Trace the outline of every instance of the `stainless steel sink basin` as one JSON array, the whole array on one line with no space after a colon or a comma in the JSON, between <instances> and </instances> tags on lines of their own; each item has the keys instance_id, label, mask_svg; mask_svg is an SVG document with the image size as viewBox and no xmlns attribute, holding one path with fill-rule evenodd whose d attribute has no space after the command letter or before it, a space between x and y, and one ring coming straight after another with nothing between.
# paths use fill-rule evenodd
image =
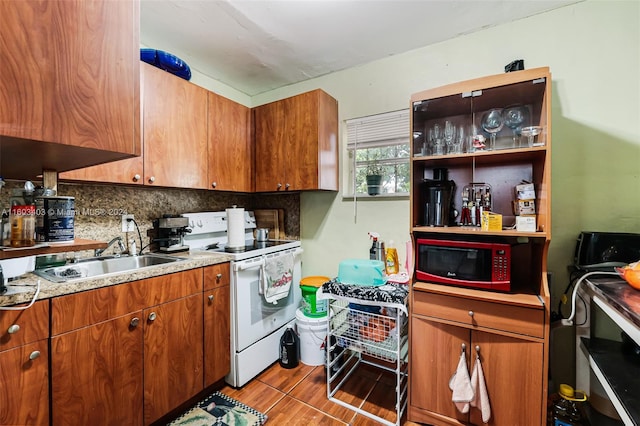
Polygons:
<instances>
[{"instance_id":1,"label":"stainless steel sink basin","mask_svg":"<svg viewBox=\"0 0 640 426\"><path fill-rule=\"evenodd\" d=\"M100 278L100 277L114 274L134 271L154 266L185 260L184 258L177 257L159 254L143 254L145 255L113 257L103 257L84 259L76 263L50 268L43 269L34 271L36 274L50 281L60 283L90 278Z\"/></svg>"}]
</instances>

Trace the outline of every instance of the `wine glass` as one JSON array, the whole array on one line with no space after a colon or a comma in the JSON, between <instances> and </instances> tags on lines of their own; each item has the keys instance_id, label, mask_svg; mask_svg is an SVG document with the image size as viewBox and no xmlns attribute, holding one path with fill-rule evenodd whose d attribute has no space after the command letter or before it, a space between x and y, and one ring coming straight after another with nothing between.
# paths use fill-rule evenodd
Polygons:
<instances>
[{"instance_id":1,"label":"wine glass","mask_svg":"<svg viewBox=\"0 0 640 426\"><path fill-rule=\"evenodd\" d=\"M490 149L493 150L495 149L495 145L496 135L503 127L504 123L501 109L491 109L483 114L481 124L483 130L490 134Z\"/></svg>"},{"instance_id":2,"label":"wine glass","mask_svg":"<svg viewBox=\"0 0 640 426\"><path fill-rule=\"evenodd\" d=\"M520 137L521 125L526 121L527 115L527 111L525 107L520 105L508 106L503 112L504 123L508 128L512 129L513 133L513 147L520 147Z\"/></svg>"},{"instance_id":3,"label":"wine glass","mask_svg":"<svg viewBox=\"0 0 640 426\"><path fill-rule=\"evenodd\" d=\"M436 123L430 131L430 135L432 142L433 155L443 155L444 153L443 132L439 124Z\"/></svg>"},{"instance_id":4,"label":"wine glass","mask_svg":"<svg viewBox=\"0 0 640 426\"><path fill-rule=\"evenodd\" d=\"M448 119L445 123L444 131L443 135L445 143L447 153L449 154L454 152L454 146L456 134L456 128Z\"/></svg>"},{"instance_id":5,"label":"wine glass","mask_svg":"<svg viewBox=\"0 0 640 426\"><path fill-rule=\"evenodd\" d=\"M542 127L540 126L529 126L521 129L521 133L522 135L527 137L528 139L528 146L531 147L534 145L534 138L542 132Z\"/></svg>"}]
</instances>

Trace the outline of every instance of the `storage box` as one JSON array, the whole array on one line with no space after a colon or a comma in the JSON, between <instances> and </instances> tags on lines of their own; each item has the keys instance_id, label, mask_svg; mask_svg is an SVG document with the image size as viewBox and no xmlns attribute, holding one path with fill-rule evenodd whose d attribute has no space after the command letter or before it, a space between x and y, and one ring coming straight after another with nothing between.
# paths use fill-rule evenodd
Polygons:
<instances>
[{"instance_id":1,"label":"storage box","mask_svg":"<svg viewBox=\"0 0 640 426\"><path fill-rule=\"evenodd\" d=\"M516 216L525 215L535 215L536 212L535 207L535 201L532 199L521 199L514 201L514 212Z\"/></svg>"},{"instance_id":2,"label":"storage box","mask_svg":"<svg viewBox=\"0 0 640 426\"><path fill-rule=\"evenodd\" d=\"M386 278L384 275L384 262L377 260L353 259L350 259L340 262L338 275L337 279L340 283L367 286L378 286L386 283Z\"/></svg>"},{"instance_id":3,"label":"storage box","mask_svg":"<svg viewBox=\"0 0 640 426\"><path fill-rule=\"evenodd\" d=\"M536 216L516 216L516 230L523 232L536 232Z\"/></svg>"},{"instance_id":4,"label":"storage box","mask_svg":"<svg viewBox=\"0 0 640 426\"><path fill-rule=\"evenodd\" d=\"M481 218L481 229L484 231L498 231L502 230L502 215L496 213L484 211Z\"/></svg>"},{"instance_id":5,"label":"storage box","mask_svg":"<svg viewBox=\"0 0 640 426\"><path fill-rule=\"evenodd\" d=\"M532 200L536 198L535 194L534 183L524 183L516 186L516 198L519 200Z\"/></svg>"}]
</instances>

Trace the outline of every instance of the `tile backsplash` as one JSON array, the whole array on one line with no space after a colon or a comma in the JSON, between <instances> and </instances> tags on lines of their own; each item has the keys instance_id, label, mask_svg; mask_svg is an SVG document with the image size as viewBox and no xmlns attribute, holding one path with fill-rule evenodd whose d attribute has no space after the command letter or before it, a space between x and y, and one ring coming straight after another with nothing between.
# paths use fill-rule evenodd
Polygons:
<instances>
[{"instance_id":1,"label":"tile backsplash","mask_svg":"<svg viewBox=\"0 0 640 426\"><path fill-rule=\"evenodd\" d=\"M57 195L75 197L75 238L108 241L117 236L126 236L121 230L121 214L133 214L145 245L149 242L148 231L153 229L152 221L166 214L174 215L189 212L212 211L221 211L234 205L250 210L266 208L279 208L285 210L285 231L288 239L300 239L300 198L298 193L278 194L247 194L201 190L171 188L137 187L112 185L65 183L59 182ZM23 188L25 181L7 181L5 187L0 190L0 203L4 212L8 212L12 190ZM128 239L135 238L139 245L137 232L126 235ZM42 182L32 181L37 186Z\"/></svg>"}]
</instances>

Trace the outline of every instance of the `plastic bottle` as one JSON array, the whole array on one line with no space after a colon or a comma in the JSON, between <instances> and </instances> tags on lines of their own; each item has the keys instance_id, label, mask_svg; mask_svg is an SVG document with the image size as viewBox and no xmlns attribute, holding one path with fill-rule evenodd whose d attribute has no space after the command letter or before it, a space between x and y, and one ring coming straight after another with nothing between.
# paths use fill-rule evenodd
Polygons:
<instances>
[{"instance_id":1,"label":"plastic bottle","mask_svg":"<svg viewBox=\"0 0 640 426\"><path fill-rule=\"evenodd\" d=\"M586 401L586 395L581 391L575 391L571 386L564 384L560 384L558 393L551 396L550 400L547 426L584 426L588 424L584 418L580 406L581 402Z\"/></svg>"},{"instance_id":2,"label":"plastic bottle","mask_svg":"<svg viewBox=\"0 0 640 426\"><path fill-rule=\"evenodd\" d=\"M281 367L288 369L297 367L299 362L299 339L291 324L289 324L280 339L280 352L279 363Z\"/></svg>"},{"instance_id":3,"label":"plastic bottle","mask_svg":"<svg viewBox=\"0 0 640 426\"><path fill-rule=\"evenodd\" d=\"M368 233L373 242L369 252L370 254L369 260L376 260L385 261L385 249L384 242L379 241L379 234L372 232Z\"/></svg>"},{"instance_id":4,"label":"plastic bottle","mask_svg":"<svg viewBox=\"0 0 640 426\"><path fill-rule=\"evenodd\" d=\"M399 263L397 250L395 247L393 240L391 240L386 250L386 260L385 262L387 275L397 274L399 271Z\"/></svg>"}]
</instances>

